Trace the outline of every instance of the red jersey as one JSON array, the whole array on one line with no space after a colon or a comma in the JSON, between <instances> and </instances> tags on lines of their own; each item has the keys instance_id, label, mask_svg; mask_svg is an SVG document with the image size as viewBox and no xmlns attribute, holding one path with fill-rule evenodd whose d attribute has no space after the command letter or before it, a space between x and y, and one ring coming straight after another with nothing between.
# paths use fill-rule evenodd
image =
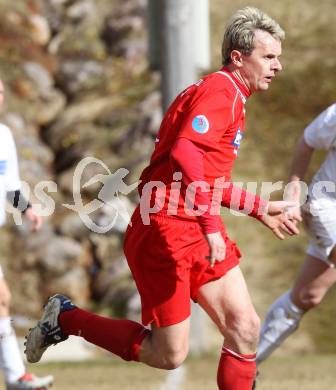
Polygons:
<instances>
[{"instance_id":1,"label":"red jersey","mask_svg":"<svg viewBox=\"0 0 336 390\"><path fill-rule=\"evenodd\" d=\"M221 70L206 76L179 94L166 113L161 124L157 137L155 149L151 158L150 164L141 174L140 195L145 184L151 181L160 181L165 184L166 189L163 201L163 206L159 213L167 215L171 185L174 181L173 176L174 172L170 159L170 153L177 139L182 138L188 139L206 151L203 161L204 165L204 178L210 189L209 194L210 199L214 186L215 180L223 177L229 182L234 161L237 157L240 143L244 133L244 121L245 115L244 104L250 92L225 68ZM185 203L182 194L179 195L176 217L196 220L196 217L185 212ZM154 189L152 193L152 200L158 196L158 191Z\"/></svg>"}]
</instances>

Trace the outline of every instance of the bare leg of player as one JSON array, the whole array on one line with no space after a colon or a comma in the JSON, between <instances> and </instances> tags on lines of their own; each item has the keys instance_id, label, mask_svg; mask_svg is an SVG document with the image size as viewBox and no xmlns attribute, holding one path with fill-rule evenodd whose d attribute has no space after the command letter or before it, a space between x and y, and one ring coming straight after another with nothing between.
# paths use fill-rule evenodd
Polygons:
<instances>
[{"instance_id":1,"label":"bare leg of player","mask_svg":"<svg viewBox=\"0 0 336 390\"><path fill-rule=\"evenodd\" d=\"M53 376L38 377L26 372L26 370L20 352L15 332L12 326L9 309L10 306L11 296L8 286L4 278L0 276L0 367L3 371L7 389L47 389L53 382Z\"/></svg>"},{"instance_id":2,"label":"bare leg of player","mask_svg":"<svg viewBox=\"0 0 336 390\"><path fill-rule=\"evenodd\" d=\"M307 255L304 263L292 290L285 293L272 304L267 312L265 321L262 326L257 355L257 364L259 364L264 360L277 348L284 342L286 338L294 332L298 327L304 313L318 305L322 300L328 290L336 281L336 270L317 258Z\"/></svg>"},{"instance_id":3,"label":"bare leg of player","mask_svg":"<svg viewBox=\"0 0 336 390\"><path fill-rule=\"evenodd\" d=\"M190 318L180 323L171 326L158 328L155 324L152 327L152 331L144 340L141 345L139 356L139 361L153 367L165 369L174 369L180 366L183 362L188 354L189 342L189 338Z\"/></svg>"},{"instance_id":4,"label":"bare leg of player","mask_svg":"<svg viewBox=\"0 0 336 390\"><path fill-rule=\"evenodd\" d=\"M213 320L225 339L218 368L217 382L220 390L251 390L256 371L255 356L259 330L259 319L255 311L250 298L244 278L238 266L229 271L225 276L218 280L206 284L200 288L197 298L199 303L205 310Z\"/></svg>"}]
</instances>

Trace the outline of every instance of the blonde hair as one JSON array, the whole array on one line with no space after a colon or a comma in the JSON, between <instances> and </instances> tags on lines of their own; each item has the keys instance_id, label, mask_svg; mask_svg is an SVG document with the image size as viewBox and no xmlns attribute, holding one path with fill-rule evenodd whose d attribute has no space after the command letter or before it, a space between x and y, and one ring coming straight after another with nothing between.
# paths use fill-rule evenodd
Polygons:
<instances>
[{"instance_id":1,"label":"blonde hair","mask_svg":"<svg viewBox=\"0 0 336 390\"><path fill-rule=\"evenodd\" d=\"M275 39L282 40L285 38L285 32L276 21L260 10L254 7L246 7L237 11L231 18L225 31L222 46L222 61L223 65L228 65L231 61L231 52L234 50L238 50L245 55L250 55L254 48L255 30L262 30L267 32L272 35Z\"/></svg>"}]
</instances>

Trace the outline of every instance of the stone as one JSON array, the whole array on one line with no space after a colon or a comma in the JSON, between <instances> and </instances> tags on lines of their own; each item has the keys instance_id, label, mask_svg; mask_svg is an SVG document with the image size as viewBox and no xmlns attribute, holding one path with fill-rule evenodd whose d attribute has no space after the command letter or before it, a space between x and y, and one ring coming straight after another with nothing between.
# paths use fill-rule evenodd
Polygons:
<instances>
[{"instance_id":1,"label":"stone","mask_svg":"<svg viewBox=\"0 0 336 390\"><path fill-rule=\"evenodd\" d=\"M106 97L102 97L85 101L68 106L58 118L56 122L52 126L47 129L46 134L48 141L48 143L55 152L62 148L65 139L69 134L69 130L77 124L93 121L108 110L115 108L121 101L120 97L116 96L110 96Z\"/></svg>"},{"instance_id":2,"label":"stone","mask_svg":"<svg viewBox=\"0 0 336 390\"><path fill-rule=\"evenodd\" d=\"M77 240L82 240L90 235L90 231L84 223L77 213L73 212L74 213L69 214L61 220L59 227L59 230L61 234L67 237L73 238Z\"/></svg>"},{"instance_id":3,"label":"stone","mask_svg":"<svg viewBox=\"0 0 336 390\"><path fill-rule=\"evenodd\" d=\"M96 196L99 190L102 186L102 182L96 182L84 187L85 183L89 182L91 179L97 175L101 175L106 173L103 167L94 160L90 163L90 159L87 163L83 164L83 170L78 169L78 164L63 172L58 176L58 181L61 190L69 194L73 195L76 190L75 186L79 186L81 195L84 203L87 197L88 196ZM81 176L77 176L77 171L78 173Z\"/></svg>"},{"instance_id":4,"label":"stone","mask_svg":"<svg viewBox=\"0 0 336 390\"><path fill-rule=\"evenodd\" d=\"M121 279L128 278L130 274L130 271L125 258L123 257L118 259L110 260L109 265L105 265L96 275L94 279L93 286L93 291L96 299L103 299L109 291L112 286L116 286Z\"/></svg>"},{"instance_id":5,"label":"stone","mask_svg":"<svg viewBox=\"0 0 336 390\"><path fill-rule=\"evenodd\" d=\"M94 220L100 226L109 226L111 227L108 232L111 233L115 232L118 233L123 233L125 232L130 221L131 216L135 208L131 201L126 197L121 195L117 195L113 198L106 201L104 205L99 211Z\"/></svg>"},{"instance_id":6,"label":"stone","mask_svg":"<svg viewBox=\"0 0 336 390\"><path fill-rule=\"evenodd\" d=\"M36 91L33 85L33 83L21 78L17 78L19 79L14 80L12 84L13 91L17 94L17 96L23 99L34 99L32 98L36 96Z\"/></svg>"},{"instance_id":7,"label":"stone","mask_svg":"<svg viewBox=\"0 0 336 390\"><path fill-rule=\"evenodd\" d=\"M80 305L88 306L91 298L99 299L99 303L119 313L139 314L139 300L122 250L124 233L137 196L135 191L126 196L113 193L110 198L103 195L104 181L92 180L98 175L103 178L123 167L128 169L127 183L134 183L145 164L154 144L155 128L158 121L159 95L151 92L155 83L146 71L145 12L145 0L126 0L113 2L113 8L110 0L56 0L11 2L1 4L0 20L2 24L0 55L2 59L0 67L6 87L7 106L1 120L12 128L19 156L21 177L29 186L23 188L35 207L44 203L35 192L35 185L44 180L54 181L58 192L48 194L57 207L50 216L45 217L41 231L35 235L30 232L31 226L19 212L8 218L8 227L2 234L0 253L13 294L14 312L29 316L39 316L42 305L48 296L58 292L68 294ZM73 204L73 175L82 158L95 156L102 162L89 164L83 170L79 185L84 202L97 201L98 208L89 216L99 225L113 224L108 234L93 233L83 222L80 215L65 208L63 204ZM124 216L120 216L120 209L124 209Z\"/></svg>"},{"instance_id":8,"label":"stone","mask_svg":"<svg viewBox=\"0 0 336 390\"><path fill-rule=\"evenodd\" d=\"M56 7L60 6L64 6L72 0L48 0L48 3L53 6Z\"/></svg>"},{"instance_id":9,"label":"stone","mask_svg":"<svg viewBox=\"0 0 336 390\"><path fill-rule=\"evenodd\" d=\"M39 251L39 264L49 275L54 277L59 276L67 272L80 262L80 257L84 255L84 250L80 244L76 241L70 238L66 237L62 237L54 236L50 240L46 246Z\"/></svg>"},{"instance_id":10,"label":"stone","mask_svg":"<svg viewBox=\"0 0 336 390\"><path fill-rule=\"evenodd\" d=\"M7 124L14 133L14 137L16 133L17 134L21 136L24 136L26 126L23 116L16 112L7 111L9 112L4 113L2 117L3 122Z\"/></svg>"},{"instance_id":11,"label":"stone","mask_svg":"<svg viewBox=\"0 0 336 390\"><path fill-rule=\"evenodd\" d=\"M57 277L53 277L47 280L47 283L45 283L43 290L45 296L51 296L57 293L61 293L65 295L70 297L77 305L84 308L88 306L89 300L91 295L90 292L90 281L88 273L84 269L80 267L73 267L65 273L61 274Z\"/></svg>"},{"instance_id":12,"label":"stone","mask_svg":"<svg viewBox=\"0 0 336 390\"><path fill-rule=\"evenodd\" d=\"M35 83L37 87L40 94L43 94L46 90L50 90L53 87L54 81L52 77L48 71L40 64L36 62L27 62L23 64L23 68L26 73Z\"/></svg>"},{"instance_id":13,"label":"stone","mask_svg":"<svg viewBox=\"0 0 336 390\"><path fill-rule=\"evenodd\" d=\"M61 32L54 36L50 41L48 47L48 53L55 56L58 54L61 45L64 41L65 37L61 30Z\"/></svg>"},{"instance_id":14,"label":"stone","mask_svg":"<svg viewBox=\"0 0 336 390\"><path fill-rule=\"evenodd\" d=\"M115 258L119 259L123 256L122 249L122 238L118 235L108 235L110 236L95 233L91 233L89 238L93 249L94 256L97 262L97 266L99 269L108 268L111 262L113 262Z\"/></svg>"},{"instance_id":15,"label":"stone","mask_svg":"<svg viewBox=\"0 0 336 390\"><path fill-rule=\"evenodd\" d=\"M21 240L21 245L23 246L23 250L25 254L37 252L41 249L46 247L48 243L52 240L53 236L54 236L53 227L50 222L44 220L41 228L39 232L35 234L31 234L31 232L29 224L25 224L21 226L16 226L16 236Z\"/></svg>"},{"instance_id":16,"label":"stone","mask_svg":"<svg viewBox=\"0 0 336 390\"><path fill-rule=\"evenodd\" d=\"M84 1L80 1L76 3L75 3L68 8L66 12L67 17L76 21L80 20L84 18L92 15L96 13L97 11L94 1L86 0Z\"/></svg>"},{"instance_id":17,"label":"stone","mask_svg":"<svg viewBox=\"0 0 336 390\"><path fill-rule=\"evenodd\" d=\"M49 71L39 63L33 62L27 62L22 66L25 72L34 83L37 88L39 97L35 104L38 107L35 107L36 114L34 120L39 125L45 125L55 120L65 107L66 101L64 94L54 88L54 81Z\"/></svg>"},{"instance_id":18,"label":"stone","mask_svg":"<svg viewBox=\"0 0 336 390\"><path fill-rule=\"evenodd\" d=\"M66 104L66 99L63 93L55 89L45 90L41 95L41 99L37 103L35 121L39 126L44 126L56 120L58 116L62 113L64 108Z\"/></svg>"},{"instance_id":19,"label":"stone","mask_svg":"<svg viewBox=\"0 0 336 390\"><path fill-rule=\"evenodd\" d=\"M36 272L33 272L21 269L20 273L19 284L18 282L17 275L15 279L13 274L7 278L8 282L11 287L12 293L12 301L13 313L23 313L32 317L36 317L40 314L42 305L43 305L44 301L41 289L41 285L44 285L46 281L41 279L41 275Z\"/></svg>"},{"instance_id":20,"label":"stone","mask_svg":"<svg viewBox=\"0 0 336 390\"><path fill-rule=\"evenodd\" d=\"M105 80L105 69L102 64L92 60L88 61L78 60L72 59L74 60L65 60L61 65L57 75L58 84L62 86L63 90L72 95L84 90L89 90L95 88L103 87Z\"/></svg>"},{"instance_id":21,"label":"stone","mask_svg":"<svg viewBox=\"0 0 336 390\"><path fill-rule=\"evenodd\" d=\"M113 308L118 314L122 316L126 316L127 310L127 303L134 294L136 290L135 284L133 280L128 276L124 276L126 277L121 278L108 286L108 289L101 299L100 302L105 306Z\"/></svg>"},{"instance_id":22,"label":"stone","mask_svg":"<svg viewBox=\"0 0 336 390\"><path fill-rule=\"evenodd\" d=\"M32 39L36 44L44 46L45 45L49 42L51 35L49 24L47 20L44 16L37 14L33 14L28 16L28 28Z\"/></svg>"}]
</instances>

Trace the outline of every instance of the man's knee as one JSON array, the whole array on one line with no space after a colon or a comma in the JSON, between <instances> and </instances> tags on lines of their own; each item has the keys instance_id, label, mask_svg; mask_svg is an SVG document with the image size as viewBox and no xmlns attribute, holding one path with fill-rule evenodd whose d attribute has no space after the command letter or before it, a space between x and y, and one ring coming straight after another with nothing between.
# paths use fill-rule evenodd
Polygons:
<instances>
[{"instance_id":1,"label":"man's knee","mask_svg":"<svg viewBox=\"0 0 336 390\"><path fill-rule=\"evenodd\" d=\"M171 370L180 366L184 361L188 353L189 345L189 333L190 319L188 318L185 320L172 326L162 327L152 326L152 330L151 337L145 339L147 346L145 345L142 351L142 361L157 368Z\"/></svg>"},{"instance_id":2,"label":"man's knee","mask_svg":"<svg viewBox=\"0 0 336 390\"><path fill-rule=\"evenodd\" d=\"M244 311L234 313L226 318L226 328L225 332L230 334L230 335L238 344L242 344L252 346L256 346L258 341L259 334L260 328L260 319L253 309L250 313L242 312Z\"/></svg>"},{"instance_id":3,"label":"man's knee","mask_svg":"<svg viewBox=\"0 0 336 390\"><path fill-rule=\"evenodd\" d=\"M306 289L308 290L303 289L299 294L300 307L306 311L311 309L319 305L323 299L324 295L325 295L324 291L320 291L316 289L312 290L313 289Z\"/></svg>"},{"instance_id":4,"label":"man's knee","mask_svg":"<svg viewBox=\"0 0 336 390\"><path fill-rule=\"evenodd\" d=\"M162 365L160 368L168 370L172 370L177 368L182 365L182 364L186 358L188 353L188 348L189 347L186 346L182 347L175 347L167 348L164 350L160 351L162 358Z\"/></svg>"}]
</instances>

